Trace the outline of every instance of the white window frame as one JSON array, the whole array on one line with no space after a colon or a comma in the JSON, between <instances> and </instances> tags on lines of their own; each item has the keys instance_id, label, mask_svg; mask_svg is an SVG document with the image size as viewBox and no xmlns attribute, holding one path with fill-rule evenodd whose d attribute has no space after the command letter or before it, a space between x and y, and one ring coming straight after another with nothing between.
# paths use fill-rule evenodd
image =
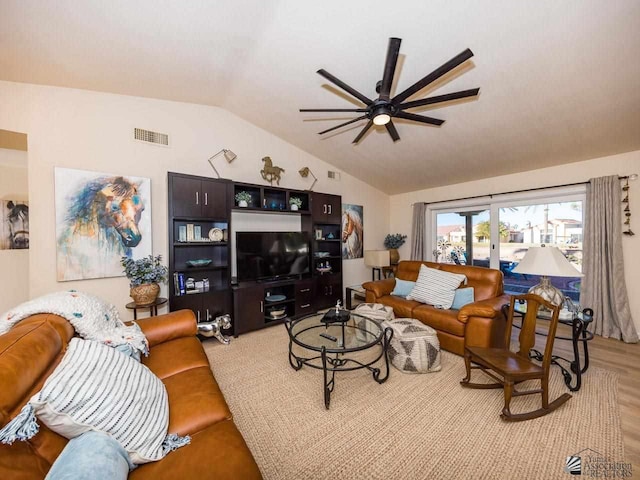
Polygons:
<instances>
[{"instance_id":1,"label":"white window frame","mask_svg":"<svg viewBox=\"0 0 640 480\"><path fill-rule=\"evenodd\" d=\"M583 209L583 226L584 224L584 207L586 203L586 183L563 187L552 187L520 192L501 194L496 194L456 201L451 201L434 204L427 204L425 220L429 230L426 239L427 257L432 263L436 260L433 252L437 246L437 227L436 223L437 215L441 213L452 213L477 210L490 210L490 218L491 245L490 254L490 268L499 269L500 261L499 243L494 240L499 238L499 209L514 206L520 207L545 203L559 203L575 201L582 201Z\"/></svg>"}]
</instances>

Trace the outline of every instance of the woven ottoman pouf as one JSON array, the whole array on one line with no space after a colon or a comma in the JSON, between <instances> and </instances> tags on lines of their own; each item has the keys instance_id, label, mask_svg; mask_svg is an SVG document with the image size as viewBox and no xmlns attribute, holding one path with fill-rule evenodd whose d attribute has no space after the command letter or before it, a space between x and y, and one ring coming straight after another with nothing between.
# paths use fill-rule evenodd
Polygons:
<instances>
[{"instance_id":1,"label":"woven ottoman pouf","mask_svg":"<svg viewBox=\"0 0 640 480\"><path fill-rule=\"evenodd\" d=\"M355 307L354 313L364 317L369 318L381 323L395 318L393 308L379 303L362 303ZM367 338L367 334L363 332L367 330L366 320L360 318L357 324L359 328L356 332L356 334L360 340L365 341Z\"/></svg>"},{"instance_id":2,"label":"woven ottoman pouf","mask_svg":"<svg viewBox=\"0 0 640 480\"><path fill-rule=\"evenodd\" d=\"M397 318L383 322L383 328L388 327L392 329L394 333L388 349L388 355L393 366L404 373L423 373L441 371L440 354L440 346L436 331L418 320L410 318Z\"/></svg>"},{"instance_id":3,"label":"woven ottoman pouf","mask_svg":"<svg viewBox=\"0 0 640 480\"><path fill-rule=\"evenodd\" d=\"M390 320L395 318L394 312L392 307L388 306L378 303L362 303L355 307L354 313L359 315L377 320L381 322Z\"/></svg>"}]
</instances>

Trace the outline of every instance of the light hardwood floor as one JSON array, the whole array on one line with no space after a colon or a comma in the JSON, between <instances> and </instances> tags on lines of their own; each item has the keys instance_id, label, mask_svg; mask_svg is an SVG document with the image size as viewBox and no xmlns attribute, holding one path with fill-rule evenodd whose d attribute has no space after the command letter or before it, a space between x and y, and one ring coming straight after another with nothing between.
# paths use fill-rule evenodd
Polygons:
<instances>
[{"instance_id":1,"label":"light hardwood floor","mask_svg":"<svg viewBox=\"0 0 640 480\"><path fill-rule=\"evenodd\" d=\"M602 338L596 335L589 343L588 348L590 360L590 368L594 366L616 372L619 376L618 387L618 395L625 449L625 459L618 460L633 464L634 478L640 478L640 344L628 344L618 340ZM554 354L567 358L573 358L573 351L570 341L556 340L554 344ZM559 324L558 334L570 335L568 327ZM544 337L536 337L536 347L544 347ZM582 376L583 383L589 381L589 370ZM517 341L518 329L512 335L513 341Z\"/></svg>"}]
</instances>

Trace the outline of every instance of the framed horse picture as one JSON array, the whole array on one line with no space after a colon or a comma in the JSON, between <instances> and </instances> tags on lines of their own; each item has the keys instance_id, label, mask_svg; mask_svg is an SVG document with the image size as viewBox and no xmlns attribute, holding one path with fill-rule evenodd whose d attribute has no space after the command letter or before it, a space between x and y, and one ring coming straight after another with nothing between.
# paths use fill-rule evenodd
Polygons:
<instances>
[{"instance_id":1,"label":"framed horse picture","mask_svg":"<svg viewBox=\"0 0 640 480\"><path fill-rule=\"evenodd\" d=\"M348 204L342 204L342 259L354 259L363 257L363 206Z\"/></svg>"},{"instance_id":2,"label":"framed horse picture","mask_svg":"<svg viewBox=\"0 0 640 480\"><path fill-rule=\"evenodd\" d=\"M122 256L138 259L152 254L151 205L150 178L127 176L55 167L55 198L57 253L57 281L63 281L124 276L120 261Z\"/></svg>"},{"instance_id":3,"label":"framed horse picture","mask_svg":"<svg viewBox=\"0 0 640 480\"><path fill-rule=\"evenodd\" d=\"M9 249L29 249L29 211L28 202L24 201L8 200L2 200L0 203L0 250Z\"/></svg>"}]
</instances>

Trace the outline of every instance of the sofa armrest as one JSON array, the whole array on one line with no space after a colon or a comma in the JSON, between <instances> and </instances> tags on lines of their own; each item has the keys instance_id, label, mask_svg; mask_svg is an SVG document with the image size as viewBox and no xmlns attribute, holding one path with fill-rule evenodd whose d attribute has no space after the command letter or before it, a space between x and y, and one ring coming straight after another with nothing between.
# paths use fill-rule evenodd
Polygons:
<instances>
[{"instance_id":1,"label":"sofa armrest","mask_svg":"<svg viewBox=\"0 0 640 480\"><path fill-rule=\"evenodd\" d=\"M197 335L197 323L194 313L190 310L185 309L159 316L149 317L143 319L135 320L147 338L150 347L162 343L178 338L193 336Z\"/></svg>"},{"instance_id":2,"label":"sofa armrest","mask_svg":"<svg viewBox=\"0 0 640 480\"><path fill-rule=\"evenodd\" d=\"M465 305L460 310L458 314L458 320L464 323L467 323L470 317L495 318L501 316L501 309L504 304L509 304L511 295L504 294L503 295Z\"/></svg>"},{"instance_id":3,"label":"sofa armrest","mask_svg":"<svg viewBox=\"0 0 640 480\"><path fill-rule=\"evenodd\" d=\"M362 286L367 292L372 292L376 299L390 294L393 290L395 286L395 278L389 278L381 280L363 283Z\"/></svg>"}]
</instances>

